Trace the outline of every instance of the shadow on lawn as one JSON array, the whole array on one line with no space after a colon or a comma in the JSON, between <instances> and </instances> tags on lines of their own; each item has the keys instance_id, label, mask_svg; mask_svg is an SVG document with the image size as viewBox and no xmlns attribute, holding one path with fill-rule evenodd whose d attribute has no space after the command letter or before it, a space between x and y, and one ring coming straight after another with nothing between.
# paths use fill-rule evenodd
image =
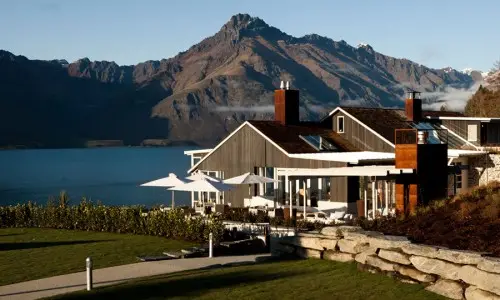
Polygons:
<instances>
[{"instance_id":1,"label":"shadow on lawn","mask_svg":"<svg viewBox=\"0 0 500 300\"><path fill-rule=\"evenodd\" d=\"M298 276L302 276L307 272L290 272L277 270L271 271L232 271L215 274L211 272L197 270L153 279L136 280L132 282L101 288L91 293L79 293L59 296L53 299L154 299L152 298L164 299L174 297L185 297L194 298L211 290L223 289L227 290L242 284L262 283L268 281L290 277ZM274 267L269 264L269 268Z\"/></svg>"},{"instance_id":2,"label":"shadow on lawn","mask_svg":"<svg viewBox=\"0 0 500 300\"><path fill-rule=\"evenodd\" d=\"M0 251L18 250L27 249L31 249L48 247L68 245L86 244L112 241L114 240L77 240L75 241L69 241L47 242L20 242L4 243L0 243Z\"/></svg>"},{"instance_id":3,"label":"shadow on lawn","mask_svg":"<svg viewBox=\"0 0 500 300\"><path fill-rule=\"evenodd\" d=\"M23 235L22 233L17 233L1 234L0 232L0 237L16 236Z\"/></svg>"}]
</instances>

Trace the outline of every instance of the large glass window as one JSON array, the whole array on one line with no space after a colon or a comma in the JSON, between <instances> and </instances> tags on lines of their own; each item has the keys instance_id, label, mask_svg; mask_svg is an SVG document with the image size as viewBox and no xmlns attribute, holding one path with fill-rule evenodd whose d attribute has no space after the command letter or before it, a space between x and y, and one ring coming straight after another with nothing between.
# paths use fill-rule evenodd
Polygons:
<instances>
[{"instance_id":1,"label":"large glass window","mask_svg":"<svg viewBox=\"0 0 500 300\"><path fill-rule=\"evenodd\" d=\"M311 202L311 205L316 207L317 206L317 202L319 199L319 184L318 186L319 181L317 177L315 177L310 179L310 186L308 190L308 194L310 198Z\"/></svg>"},{"instance_id":2,"label":"large glass window","mask_svg":"<svg viewBox=\"0 0 500 300\"><path fill-rule=\"evenodd\" d=\"M274 183L272 182L270 183L266 183L265 186L265 192L264 190L265 196L275 196ZM265 177L270 178L274 178L274 168L270 167L266 167L265 170Z\"/></svg>"},{"instance_id":3,"label":"large glass window","mask_svg":"<svg viewBox=\"0 0 500 300\"><path fill-rule=\"evenodd\" d=\"M284 202L286 199L285 189L286 181L285 183L286 177L284 176L278 176L279 183L278 184L278 188L277 193L278 191L277 197L277 201L280 203L286 203Z\"/></svg>"},{"instance_id":4,"label":"large glass window","mask_svg":"<svg viewBox=\"0 0 500 300\"><path fill-rule=\"evenodd\" d=\"M322 185L321 192L321 200L328 201L330 200L330 189L331 181L329 177L323 177L321 181Z\"/></svg>"},{"instance_id":5,"label":"large glass window","mask_svg":"<svg viewBox=\"0 0 500 300\"><path fill-rule=\"evenodd\" d=\"M197 156L193 157L193 166L197 164L201 159L201 157L195 157Z\"/></svg>"}]
</instances>

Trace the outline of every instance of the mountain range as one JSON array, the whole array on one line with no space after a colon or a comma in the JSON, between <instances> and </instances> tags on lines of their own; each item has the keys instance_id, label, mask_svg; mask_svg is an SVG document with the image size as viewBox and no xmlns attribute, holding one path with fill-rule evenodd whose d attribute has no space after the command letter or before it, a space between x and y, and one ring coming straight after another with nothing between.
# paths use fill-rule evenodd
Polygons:
<instances>
[{"instance_id":1,"label":"mountain range","mask_svg":"<svg viewBox=\"0 0 500 300\"><path fill-rule=\"evenodd\" d=\"M211 146L246 119L269 119L273 117L273 92L282 80L291 82L291 86L301 91L301 116L304 120L317 118L337 105L383 106L390 107L401 106L405 87L431 92L445 86L468 88L482 76L480 72L461 72L452 68L432 69L409 60L391 57L377 52L369 44L361 44L356 47L315 34L293 37L268 24L261 19L245 14L231 16L218 32L172 58L142 62L136 65L120 66L114 62L90 60L86 57L70 63L64 60L31 60L0 49L0 146L49 147L83 147L94 141L119 141L126 145L187 143Z\"/></svg>"}]
</instances>

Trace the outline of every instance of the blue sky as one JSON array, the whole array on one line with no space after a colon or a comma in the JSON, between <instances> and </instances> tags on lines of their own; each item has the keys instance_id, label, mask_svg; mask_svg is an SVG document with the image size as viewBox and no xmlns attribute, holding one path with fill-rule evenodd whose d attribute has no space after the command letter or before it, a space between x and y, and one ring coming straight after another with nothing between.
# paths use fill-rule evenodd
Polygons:
<instances>
[{"instance_id":1,"label":"blue sky","mask_svg":"<svg viewBox=\"0 0 500 300\"><path fill-rule=\"evenodd\" d=\"M112 60L120 64L132 64L151 59L168 58L213 34L235 13L249 13L293 36L315 33L326 36L338 41L342 39L354 46L361 42L369 43L377 51L390 56L409 59L434 68L450 66L460 70L467 67L487 71L496 60L500 59L499 19L500 1L426 0L415 1L381 0L360 0L338 1L333 0L287 1L173 0L2 0L0 12L0 48L29 58L46 59L62 58L72 61L86 56L93 60Z\"/></svg>"}]
</instances>

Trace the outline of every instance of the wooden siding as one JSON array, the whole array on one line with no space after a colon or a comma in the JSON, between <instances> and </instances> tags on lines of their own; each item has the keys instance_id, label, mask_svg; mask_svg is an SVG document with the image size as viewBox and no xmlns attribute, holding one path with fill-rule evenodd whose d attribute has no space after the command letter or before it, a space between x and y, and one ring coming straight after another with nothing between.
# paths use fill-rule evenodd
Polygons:
<instances>
[{"instance_id":1,"label":"wooden siding","mask_svg":"<svg viewBox=\"0 0 500 300\"><path fill-rule=\"evenodd\" d=\"M468 130L467 125L477 125L477 141L475 142L469 142L477 146L480 146L481 128L481 123L480 121L468 120L441 120L443 125L447 128L466 140L468 140Z\"/></svg>"},{"instance_id":2,"label":"wooden siding","mask_svg":"<svg viewBox=\"0 0 500 300\"><path fill-rule=\"evenodd\" d=\"M332 162L290 158L287 156L248 125L243 127L220 147L203 161L197 168L201 170L224 171L224 178L228 178L240 175L246 172L254 172L255 167L316 168L339 167L347 166L345 163ZM347 177L335 177L331 179L331 201L347 202L348 198L348 192ZM249 197L248 186L242 185L234 190L224 193L226 203L230 202L233 207L239 207L243 206L243 198Z\"/></svg>"},{"instance_id":3,"label":"wooden siding","mask_svg":"<svg viewBox=\"0 0 500 300\"><path fill-rule=\"evenodd\" d=\"M337 116L344 116L344 133L338 133L352 143L357 148L362 151L392 152L394 152L394 148L386 142L369 130L359 122L351 118L340 111L338 111L330 117L333 130L337 133Z\"/></svg>"}]
</instances>

